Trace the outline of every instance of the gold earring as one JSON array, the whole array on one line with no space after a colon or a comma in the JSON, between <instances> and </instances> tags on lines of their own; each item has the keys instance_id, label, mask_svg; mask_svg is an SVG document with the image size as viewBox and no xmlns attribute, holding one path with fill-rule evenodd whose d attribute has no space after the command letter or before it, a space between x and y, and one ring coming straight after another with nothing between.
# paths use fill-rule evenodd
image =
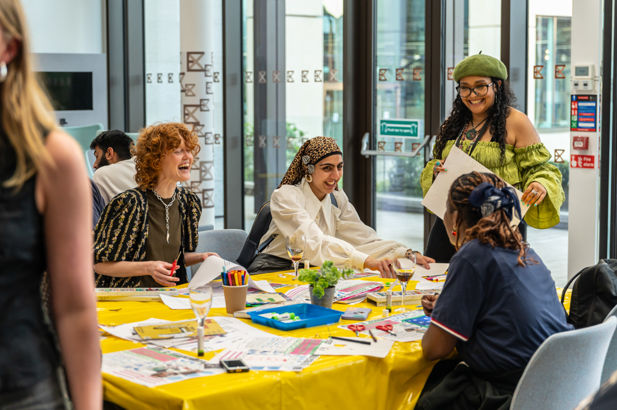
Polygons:
<instances>
[{"instance_id":1,"label":"gold earring","mask_svg":"<svg viewBox=\"0 0 617 410\"><path fill-rule=\"evenodd\" d=\"M307 174L306 177L306 181L309 183L313 182L312 181L312 176L311 174Z\"/></svg>"}]
</instances>

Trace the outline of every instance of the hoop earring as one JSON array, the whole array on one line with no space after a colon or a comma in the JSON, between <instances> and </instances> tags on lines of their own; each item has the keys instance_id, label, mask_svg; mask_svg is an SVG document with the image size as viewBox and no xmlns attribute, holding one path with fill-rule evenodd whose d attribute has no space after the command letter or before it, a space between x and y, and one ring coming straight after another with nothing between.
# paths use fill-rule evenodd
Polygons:
<instances>
[{"instance_id":1,"label":"hoop earring","mask_svg":"<svg viewBox=\"0 0 617 410\"><path fill-rule=\"evenodd\" d=\"M312 176L311 174L307 174L306 177L305 176L307 182L310 183L312 182Z\"/></svg>"},{"instance_id":2,"label":"hoop earring","mask_svg":"<svg viewBox=\"0 0 617 410\"><path fill-rule=\"evenodd\" d=\"M8 74L8 70L7 66L5 62L0 62L0 83L4 82L6 79Z\"/></svg>"}]
</instances>

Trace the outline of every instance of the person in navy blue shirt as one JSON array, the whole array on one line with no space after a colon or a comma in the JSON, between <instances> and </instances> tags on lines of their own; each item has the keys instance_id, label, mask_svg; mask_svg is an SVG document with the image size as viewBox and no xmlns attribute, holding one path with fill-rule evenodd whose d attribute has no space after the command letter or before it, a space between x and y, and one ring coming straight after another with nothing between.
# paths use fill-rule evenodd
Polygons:
<instances>
[{"instance_id":1,"label":"person in navy blue shirt","mask_svg":"<svg viewBox=\"0 0 617 410\"><path fill-rule=\"evenodd\" d=\"M493 174L474 172L460 176L450 188L444 222L451 242L457 250L449 266L447 278L441 296L425 296L422 301L426 314L431 316L431 324L422 340L423 354L429 360L447 358L456 346L459 355L455 359L438 363L430 377L418 403L417 409L451 408L508 408L516 385L528 361L543 341L552 334L572 329L566 321L565 311L558 300L554 282L540 257L524 242L518 229L510 227L513 216L520 218L520 204L514 190Z\"/></svg>"}]
</instances>

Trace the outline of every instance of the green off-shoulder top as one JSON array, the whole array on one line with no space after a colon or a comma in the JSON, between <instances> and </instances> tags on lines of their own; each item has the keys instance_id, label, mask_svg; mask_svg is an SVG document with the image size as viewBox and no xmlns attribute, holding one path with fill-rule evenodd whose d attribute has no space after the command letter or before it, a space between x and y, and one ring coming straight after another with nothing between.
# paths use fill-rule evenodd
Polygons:
<instances>
[{"instance_id":1,"label":"green off-shoulder top","mask_svg":"<svg viewBox=\"0 0 617 410\"><path fill-rule=\"evenodd\" d=\"M506 144L505 155L502 160L499 143L491 141L479 141L470 156L509 183L522 191L526 189L531 182L538 182L546 189L547 195L540 205L531 207L527 212L524 219L532 227L541 229L551 227L559 223L559 210L565 198L564 192L561 184L562 176L558 168L548 162L552 156L542 143L535 144L520 148L516 148L511 145ZM421 175L421 184L423 195L427 193L433 181L433 169L436 161L445 161L456 140L449 140L442 152L442 158L436 158L428 162ZM472 141L463 141L461 149L466 152L470 149Z\"/></svg>"}]
</instances>

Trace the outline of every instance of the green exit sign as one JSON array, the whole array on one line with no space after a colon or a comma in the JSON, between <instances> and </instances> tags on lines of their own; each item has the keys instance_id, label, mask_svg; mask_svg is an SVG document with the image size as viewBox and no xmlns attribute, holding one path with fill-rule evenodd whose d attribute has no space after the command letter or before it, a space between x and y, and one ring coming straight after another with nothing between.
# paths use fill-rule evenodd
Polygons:
<instances>
[{"instance_id":1,"label":"green exit sign","mask_svg":"<svg viewBox=\"0 0 617 410\"><path fill-rule=\"evenodd\" d=\"M417 138L419 135L419 120L412 120L398 119L396 120L380 120L380 135L383 136L408 137Z\"/></svg>"}]
</instances>

